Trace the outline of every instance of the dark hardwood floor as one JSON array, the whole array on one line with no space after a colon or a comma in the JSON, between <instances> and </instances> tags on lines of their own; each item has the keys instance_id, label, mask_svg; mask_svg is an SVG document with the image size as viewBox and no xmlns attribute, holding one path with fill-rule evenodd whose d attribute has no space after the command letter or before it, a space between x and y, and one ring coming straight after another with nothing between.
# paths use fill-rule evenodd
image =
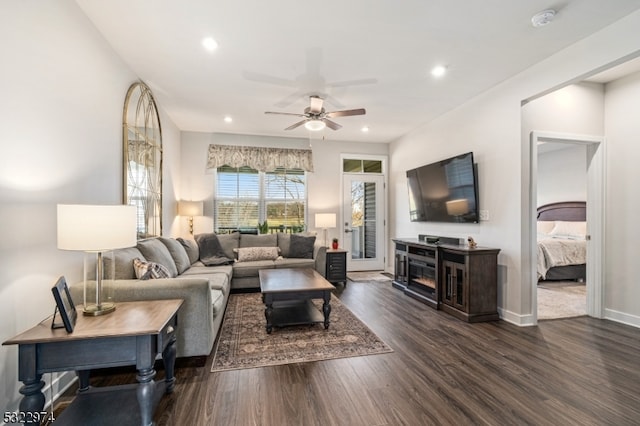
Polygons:
<instances>
[{"instance_id":1,"label":"dark hardwood floor","mask_svg":"<svg viewBox=\"0 0 640 426\"><path fill-rule=\"evenodd\" d=\"M613 322L585 317L541 322L538 327L521 328L502 321L468 324L424 305L392 288L390 282L364 283L350 282L346 289L339 285L335 295L393 349L394 353L254 369L210 373L213 354L200 367L182 359L176 371L177 382L174 394L163 397L155 417L157 425L557 425L640 425L640 330ZM93 376L92 383L97 386L136 382L133 372ZM165 374L159 370L157 379Z\"/></svg>"}]
</instances>

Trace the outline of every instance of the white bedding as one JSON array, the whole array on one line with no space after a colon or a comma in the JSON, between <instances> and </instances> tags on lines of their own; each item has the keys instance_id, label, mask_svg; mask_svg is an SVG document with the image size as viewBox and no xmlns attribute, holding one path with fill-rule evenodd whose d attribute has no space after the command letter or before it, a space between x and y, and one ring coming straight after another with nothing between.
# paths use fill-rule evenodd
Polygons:
<instances>
[{"instance_id":1,"label":"white bedding","mask_svg":"<svg viewBox=\"0 0 640 426\"><path fill-rule=\"evenodd\" d=\"M586 263L586 240L582 239L570 239L556 238L545 235L538 238L537 269L538 280L545 279L547 272L550 268L558 266L577 265Z\"/></svg>"}]
</instances>

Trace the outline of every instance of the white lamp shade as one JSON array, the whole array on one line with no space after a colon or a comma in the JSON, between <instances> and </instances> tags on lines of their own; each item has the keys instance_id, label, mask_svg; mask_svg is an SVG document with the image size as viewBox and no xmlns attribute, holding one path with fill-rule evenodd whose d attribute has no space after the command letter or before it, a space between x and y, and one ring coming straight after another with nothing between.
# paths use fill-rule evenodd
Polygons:
<instances>
[{"instance_id":1,"label":"white lamp shade","mask_svg":"<svg viewBox=\"0 0 640 426\"><path fill-rule=\"evenodd\" d=\"M467 199L457 199L446 202L446 209L448 214L452 216L458 216L466 214L469 212L469 205Z\"/></svg>"},{"instance_id":2,"label":"white lamp shade","mask_svg":"<svg viewBox=\"0 0 640 426\"><path fill-rule=\"evenodd\" d=\"M304 126L310 131L319 131L324 129L326 125L323 121L315 119L313 119L305 122Z\"/></svg>"},{"instance_id":3,"label":"white lamp shade","mask_svg":"<svg viewBox=\"0 0 640 426\"><path fill-rule=\"evenodd\" d=\"M137 207L128 205L57 205L57 245L59 249L96 252L135 246L137 242Z\"/></svg>"},{"instance_id":4,"label":"white lamp shade","mask_svg":"<svg viewBox=\"0 0 640 426\"><path fill-rule=\"evenodd\" d=\"M179 201L178 206L178 211L180 216L187 216L191 217L196 216L203 216L203 202L191 201Z\"/></svg>"},{"instance_id":5,"label":"white lamp shade","mask_svg":"<svg viewBox=\"0 0 640 426\"><path fill-rule=\"evenodd\" d=\"M336 213L315 213L315 222L316 228L321 228L325 229L328 228L336 228Z\"/></svg>"}]
</instances>

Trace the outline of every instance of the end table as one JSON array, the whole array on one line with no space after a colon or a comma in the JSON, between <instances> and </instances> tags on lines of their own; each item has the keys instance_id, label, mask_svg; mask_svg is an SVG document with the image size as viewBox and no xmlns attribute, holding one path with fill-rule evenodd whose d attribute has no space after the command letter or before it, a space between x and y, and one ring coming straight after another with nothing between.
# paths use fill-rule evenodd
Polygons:
<instances>
[{"instance_id":1,"label":"end table","mask_svg":"<svg viewBox=\"0 0 640 426\"><path fill-rule=\"evenodd\" d=\"M325 272L326 280L334 284L340 282L344 283L345 288L347 284L347 250L339 249L326 249L326 270Z\"/></svg>"}]
</instances>

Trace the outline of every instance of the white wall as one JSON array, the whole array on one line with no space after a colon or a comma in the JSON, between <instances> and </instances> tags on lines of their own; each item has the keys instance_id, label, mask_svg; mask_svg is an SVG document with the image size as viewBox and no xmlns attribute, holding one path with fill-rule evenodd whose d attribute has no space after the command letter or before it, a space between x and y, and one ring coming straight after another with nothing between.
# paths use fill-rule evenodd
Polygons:
<instances>
[{"instance_id":1,"label":"white wall","mask_svg":"<svg viewBox=\"0 0 640 426\"><path fill-rule=\"evenodd\" d=\"M53 313L55 304L50 289L61 274L71 283L79 282L82 274L82 254L57 250L56 244L56 204L61 203L98 204L119 204L122 200L122 109L127 89L137 78L115 54L72 0L59 0L52 2L26 0L0 2L0 94L0 223L2 227L0 242L0 341L4 341L29 328ZM17 346L1 346L0 351L0 412L17 411L19 397ZM179 155L179 132L162 111L161 116L167 156ZM169 158L165 161L165 198L176 198L174 174L179 170L179 159ZM165 227L171 228L173 217L165 213Z\"/></svg>"},{"instance_id":2,"label":"white wall","mask_svg":"<svg viewBox=\"0 0 640 426\"><path fill-rule=\"evenodd\" d=\"M560 144L552 144L561 146L557 149L538 154L537 206L563 201L587 201L587 157L586 146L582 145Z\"/></svg>"},{"instance_id":3,"label":"white wall","mask_svg":"<svg viewBox=\"0 0 640 426\"><path fill-rule=\"evenodd\" d=\"M638 187L640 180L640 72L608 84L605 89L605 130L607 141L607 149L608 165L607 170L606 233L605 252L607 256L607 262L605 274L605 317L640 326L640 285L638 285L638 241L640 241L640 223L638 219L640 210L640 194Z\"/></svg>"},{"instance_id":4,"label":"white wall","mask_svg":"<svg viewBox=\"0 0 640 426\"><path fill-rule=\"evenodd\" d=\"M351 154L388 155L388 144L353 142L297 138L286 138L218 133L182 132L182 179L181 194L188 199L205 202L204 217L194 219L194 234L213 231L213 194L214 189L213 174L205 170L208 150L210 144L308 149L310 145L313 153L314 172L308 174L308 209L307 222L310 230L316 230L314 223L315 212L335 212L339 217L341 202L341 168L340 155L344 153ZM180 235L184 237L188 236L188 229L184 217L181 223ZM342 239L337 229L328 230L328 238L336 237Z\"/></svg>"},{"instance_id":5,"label":"white wall","mask_svg":"<svg viewBox=\"0 0 640 426\"><path fill-rule=\"evenodd\" d=\"M598 68L640 51L640 40L637 36L637 29L640 25L640 13L636 12L595 34L554 55L459 107L392 143L390 148L391 166L390 186L391 194L391 236L414 237L420 232L459 237L472 236L482 245L502 248L499 257L499 308L502 318L518 324L526 324L532 312L530 266L531 258L527 224L533 209L529 201L529 139L523 136L521 105L523 101L565 85ZM410 168L473 149L478 164L480 208L489 211L490 219L477 225L421 224L409 223L405 171ZM635 281L626 276L619 288L631 288ZM614 159L610 157L607 168L616 167Z\"/></svg>"}]
</instances>

